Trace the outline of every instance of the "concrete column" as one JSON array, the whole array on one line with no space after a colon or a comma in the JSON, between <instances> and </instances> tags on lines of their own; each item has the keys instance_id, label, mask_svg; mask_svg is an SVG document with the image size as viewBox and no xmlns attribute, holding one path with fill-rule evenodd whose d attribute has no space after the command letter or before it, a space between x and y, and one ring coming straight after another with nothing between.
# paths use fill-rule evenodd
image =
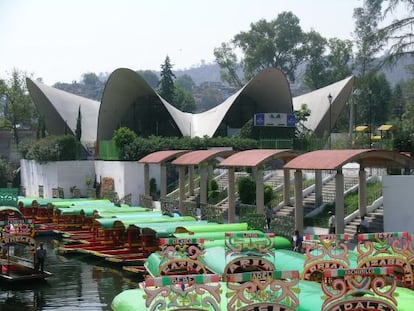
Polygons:
<instances>
[{"instance_id":1,"label":"concrete column","mask_svg":"<svg viewBox=\"0 0 414 311\"><path fill-rule=\"evenodd\" d=\"M289 206L291 204L290 197L290 171L289 169L285 169L283 170L284 176L284 193L283 191L284 199L284 204L285 206Z\"/></svg>"},{"instance_id":2,"label":"concrete column","mask_svg":"<svg viewBox=\"0 0 414 311\"><path fill-rule=\"evenodd\" d=\"M207 204L207 168L206 164L201 164L200 168L199 166L200 172L200 203L203 204Z\"/></svg>"},{"instance_id":3,"label":"concrete column","mask_svg":"<svg viewBox=\"0 0 414 311\"><path fill-rule=\"evenodd\" d=\"M188 179L189 187L189 195L192 196L194 195L194 166L189 166L189 175Z\"/></svg>"},{"instance_id":4,"label":"concrete column","mask_svg":"<svg viewBox=\"0 0 414 311\"><path fill-rule=\"evenodd\" d=\"M367 196L366 198L367 188L366 173L364 168L360 166L359 175L359 184L358 199L360 216L362 216L366 215L367 209Z\"/></svg>"},{"instance_id":5,"label":"concrete column","mask_svg":"<svg viewBox=\"0 0 414 311\"><path fill-rule=\"evenodd\" d=\"M343 234L344 232L344 220L345 216L344 205L344 177L341 169L338 169L335 178L335 189L336 193L335 198L335 208L336 230L336 234Z\"/></svg>"},{"instance_id":6,"label":"concrete column","mask_svg":"<svg viewBox=\"0 0 414 311\"><path fill-rule=\"evenodd\" d=\"M181 165L180 167L179 165L179 210L182 215L183 215L183 203L185 199L185 166Z\"/></svg>"},{"instance_id":7,"label":"concrete column","mask_svg":"<svg viewBox=\"0 0 414 311\"><path fill-rule=\"evenodd\" d=\"M298 170L294 172L295 188L295 229L299 230L299 232L303 232L304 230L304 217L303 196L303 189L302 174L302 170Z\"/></svg>"},{"instance_id":8,"label":"concrete column","mask_svg":"<svg viewBox=\"0 0 414 311\"><path fill-rule=\"evenodd\" d=\"M258 167L254 167L255 176L256 188L256 209L258 214L264 214L264 190L263 175L263 171L262 169Z\"/></svg>"},{"instance_id":9,"label":"concrete column","mask_svg":"<svg viewBox=\"0 0 414 311\"><path fill-rule=\"evenodd\" d=\"M149 196L150 194L150 188L149 171L149 165L150 164L146 163L144 165L144 188L145 196Z\"/></svg>"},{"instance_id":10,"label":"concrete column","mask_svg":"<svg viewBox=\"0 0 414 311\"><path fill-rule=\"evenodd\" d=\"M232 167L228 168L228 223L234 223L235 221L235 178L234 169L235 168Z\"/></svg>"},{"instance_id":11,"label":"concrete column","mask_svg":"<svg viewBox=\"0 0 414 311\"><path fill-rule=\"evenodd\" d=\"M315 170L315 207L319 207L323 202L322 181L322 171L320 170Z\"/></svg>"},{"instance_id":12,"label":"concrete column","mask_svg":"<svg viewBox=\"0 0 414 311\"><path fill-rule=\"evenodd\" d=\"M214 175L214 172L213 167L209 162L208 164L208 169L207 167L208 175L208 180L212 179Z\"/></svg>"},{"instance_id":13,"label":"concrete column","mask_svg":"<svg viewBox=\"0 0 414 311\"><path fill-rule=\"evenodd\" d=\"M165 199L167 194L167 169L165 164L163 162L160 166L160 175L161 173L160 180L160 195L161 199Z\"/></svg>"}]
</instances>

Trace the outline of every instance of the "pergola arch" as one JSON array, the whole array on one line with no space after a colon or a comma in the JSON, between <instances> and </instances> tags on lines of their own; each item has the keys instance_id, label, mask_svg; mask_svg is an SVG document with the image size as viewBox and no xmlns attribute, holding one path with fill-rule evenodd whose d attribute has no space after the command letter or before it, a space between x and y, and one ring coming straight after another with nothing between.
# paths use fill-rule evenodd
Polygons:
<instances>
[{"instance_id":1,"label":"pergola arch","mask_svg":"<svg viewBox=\"0 0 414 311\"><path fill-rule=\"evenodd\" d=\"M335 199L336 229L337 234L344 233L344 178L342 172L342 167L348 163L357 163L360 165L359 178L359 211L361 216L366 215L366 177L365 168L369 167L382 168L395 168L397 167L407 169L414 167L414 159L408 155L395 151L368 149L352 149L348 150L319 150L306 153L295 158L285 164L284 168L295 170L295 220L296 228L303 233L304 227L303 221L304 215L303 201L302 194L302 170L313 170L317 171L326 170L336 170L335 183L336 192Z\"/></svg>"},{"instance_id":2,"label":"pergola arch","mask_svg":"<svg viewBox=\"0 0 414 311\"><path fill-rule=\"evenodd\" d=\"M182 214L183 212L183 203L185 199L185 168L188 167L189 169L189 189L190 195L194 193L194 184L193 175L194 167L197 166L199 167L200 180L200 204L207 204L207 179L209 167L213 159L220 158L224 158L235 152L230 149L217 148L217 149L202 150L192 151L184 154L180 156L172 162L172 164L179 166L179 209Z\"/></svg>"},{"instance_id":3,"label":"pergola arch","mask_svg":"<svg viewBox=\"0 0 414 311\"><path fill-rule=\"evenodd\" d=\"M166 163L169 162L183 154L190 151L188 150L165 150L161 151L154 152L143 157L137 162L144 164L144 192L145 196L150 196L150 189L149 166L151 164L159 164L161 173L160 180L160 195L161 199L165 198L167 194L167 180Z\"/></svg>"},{"instance_id":4,"label":"pergola arch","mask_svg":"<svg viewBox=\"0 0 414 311\"><path fill-rule=\"evenodd\" d=\"M223 160L218 166L227 167L228 171L228 191L229 199L228 197L229 204L228 221L229 223L234 222L235 216L235 179L234 175L235 167L249 167L253 168L256 182L256 206L258 214L264 214L264 189L262 164L275 159L281 160L284 164L299 155L299 151L287 150L257 149L247 150L236 153ZM290 174L289 170L284 170L284 185L290 185ZM284 201L287 206L289 203L289 187L284 186Z\"/></svg>"}]
</instances>

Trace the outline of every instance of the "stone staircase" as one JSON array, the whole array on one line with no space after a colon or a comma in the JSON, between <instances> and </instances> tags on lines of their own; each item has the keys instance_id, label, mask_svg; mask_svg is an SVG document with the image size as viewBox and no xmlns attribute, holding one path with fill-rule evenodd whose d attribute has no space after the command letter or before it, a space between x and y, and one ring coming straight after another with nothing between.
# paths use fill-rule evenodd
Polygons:
<instances>
[{"instance_id":1,"label":"stone staircase","mask_svg":"<svg viewBox=\"0 0 414 311\"><path fill-rule=\"evenodd\" d=\"M264 180L264 184L266 185L270 185L273 189L276 189L278 187L283 185L284 183L284 176L282 175L271 174L269 177Z\"/></svg>"},{"instance_id":2,"label":"stone staircase","mask_svg":"<svg viewBox=\"0 0 414 311\"><path fill-rule=\"evenodd\" d=\"M323 202L324 204L334 202L335 200L335 179L333 178L327 182L323 184L322 190ZM308 195L308 196L304 197L303 201L304 209L304 214L306 215L311 212L316 208L319 207L315 202L315 190ZM352 177L344 176L344 191L346 191L353 187L358 185L358 178Z\"/></svg>"},{"instance_id":3,"label":"stone staircase","mask_svg":"<svg viewBox=\"0 0 414 311\"><path fill-rule=\"evenodd\" d=\"M384 230L384 226L383 219L384 213L383 206L380 206L379 208L370 213L368 213L365 217L369 224L369 232L383 232ZM357 227L360 223L361 218L359 216L355 218L352 221L345 225L344 232L352 237L353 236L357 233Z\"/></svg>"},{"instance_id":4,"label":"stone staircase","mask_svg":"<svg viewBox=\"0 0 414 311\"><path fill-rule=\"evenodd\" d=\"M323 203L332 203L335 199L335 179L333 178L323 184L322 191L323 199ZM304 212L304 216L311 212L316 208L319 207L315 202L315 191L312 191L310 194L303 198ZM276 212L276 216L294 216L294 206L283 206ZM344 190L346 191L351 188L358 184L358 178L344 176Z\"/></svg>"}]
</instances>

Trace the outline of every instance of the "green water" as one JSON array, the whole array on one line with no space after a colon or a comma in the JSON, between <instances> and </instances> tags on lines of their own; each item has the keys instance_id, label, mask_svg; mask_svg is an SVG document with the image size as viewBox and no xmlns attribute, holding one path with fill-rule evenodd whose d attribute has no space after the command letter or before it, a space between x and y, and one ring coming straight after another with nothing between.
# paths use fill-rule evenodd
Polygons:
<instances>
[{"instance_id":1,"label":"green water","mask_svg":"<svg viewBox=\"0 0 414 311\"><path fill-rule=\"evenodd\" d=\"M57 254L56 250L59 242L51 237L41 238L47 250L47 258L45 264L45 270L49 271L54 274L45 281L25 282L22 284L10 285L6 283L0 283L0 311L24 311L28 310L39 311L43 310L64 311L72 311L81 310L85 311L106 310L111 310L110 307L112 301L115 296L126 289L136 288L140 280L137 275L126 272L119 268L109 265L103 260L98 260L92 257L70 256L64 256Z\"/></svg>"}]
</instances>

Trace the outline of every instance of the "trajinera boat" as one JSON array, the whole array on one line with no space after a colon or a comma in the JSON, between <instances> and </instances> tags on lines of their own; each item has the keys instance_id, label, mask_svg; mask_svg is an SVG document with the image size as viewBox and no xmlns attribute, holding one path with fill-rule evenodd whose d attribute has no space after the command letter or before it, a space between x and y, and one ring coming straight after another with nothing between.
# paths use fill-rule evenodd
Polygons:
<instances>
[{"instance_id":1,"label":"trajinera boat","mask_svg":"<svg viewBox=\"0 0 414 311\"><path fill-rule=\"evenodd\" d=\"M31 223L24 219L20 211L16 207L8 206L0 206L0 226L1 230L0 243L0 262L1 268L0 279L7 282L21 282L31 280L43 280L51 275L51 273L42 269L39 265L39 261L36 256L38 246L34 237L33 227Z\"/></svg>"}]
</instances>

